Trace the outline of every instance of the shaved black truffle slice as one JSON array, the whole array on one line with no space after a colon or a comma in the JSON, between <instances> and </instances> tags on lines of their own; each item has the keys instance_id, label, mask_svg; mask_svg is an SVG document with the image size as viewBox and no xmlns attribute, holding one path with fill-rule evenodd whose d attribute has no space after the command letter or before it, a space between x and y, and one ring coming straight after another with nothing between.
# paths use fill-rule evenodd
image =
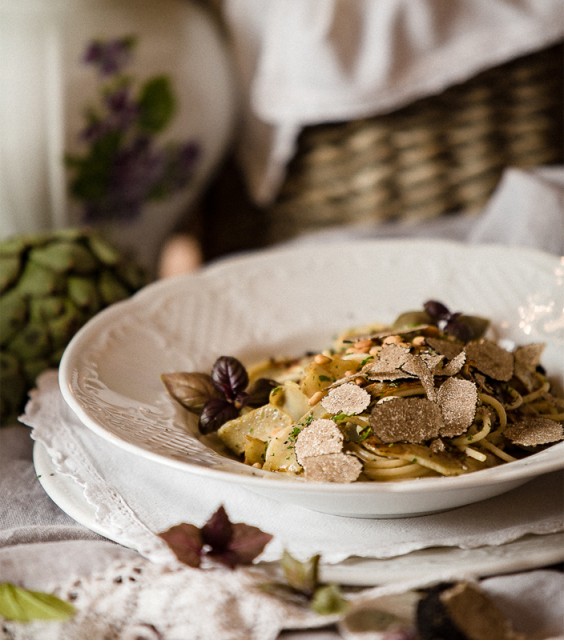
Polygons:
<instances>
[{"instance_id":1,"label":"shaved black truffle slice","mask_svg":"<svg viewBox=\"0 0 564 641\"><path fill-rule=\"evenodd\" d=\"M436 391L434 385L434 379L432 371L433 364L430 368L428 363L422 358L418 356L410 355L402 367L403 370L408 372L408 373L418 377L426 393L428 399L432 401L436 401Z\"/></svg>"},{"instance_id":2,"label":"shaved black truffle slice","mask_svg":"<svg viewBox=\"0 0 564 641\"><path fill-rule=\"evenodd\" d=\"M424 597L419 601L416 611L416 626L419 634L418 638L428 640L460 640L469 638L456 625L451 619L447 610L440 598L442 591L449 587L449 584L441 584L430 589Z\"/></svg>"},{"instance_id":3,"label":"shaved black truffle slice","mask_svg":"<svg viewBox=\"0 0 564 641\"><path fill-rule=\"evenodd\" d=\"M344 453L333 453L309 457L304 460L304 469L306 480L325 482L348 483L356 481L362 471L362 464L359 459L352 455Z\"/></svg>"},{"instance_id":4,"label":"shaved black truffle slice","mask_svg":"<svg viewBox=\"0 0 564 641\"><path fill-rule=\"evenodd\" d=\"M474 382L463 379L449 378L440 387L438 393L438 402L443 416L444 424L440 431L440 436L450 437L454 437L463 433L472 425L475 416L478 397L477 389Z\"/></svg>"},{"instance_id":5,"label":"shaved black truffle slice","mask_svg":"<svg viewBox=\"0 0 564 641\"><path fill-rule=\"evenodd\" d=\"M527 390L532 391L536 383L535 370L540 364L540 360L545 346L544 343L534 343L518 347L514 352L514 374L517 379L521 381Z\"/></svg>"},{"instance_id":6,"label":"shaved black truffle slice","mask_svg":"<svg viewBox=\"0 0 564 641\"><path fill-rule=\"evenodd\" d=\"M514 365L514 357L512 353L507 351L493 342L488 340L481 340L479 341L474 341L466 345L465 349L467 356L469 362L481 372L492 379L500 381L509 381L513 375Z\"/></svg>"},{"instance_id":7,"label":"shaved black truffle slice","mask_svg":"<svg viewBox=\"0 0 564 641\"><path fill-rule=\"evenodd\" d=\"M367 364L363 369L363 373L373 380L393 380L399 378L408 378L411 376L400 369L410 356L409 349L393 344L387 344L383 346L377 359Z\"/></svg>"},{"instance_id":8,"label":"shaved black truffle slice","mask_svg":"<svg viewBox=\"0 0 564 641\"><path fill-rule=\"evenodd\" d=\"M309 457L317 456L341 452L343 445L343 435L335 422L329 419L316 419L299 433L295 446L295 451L298 462L303 465L305 460Z\"/></svg>"},{"instance_id":9,"label":"shaved black truffle slice","mask_svg":"<svg viewBox=\"0 0 564 641\"><path fill-rule=\"evenodd\" d=\"M392 398L376 405L372 411L370 418L370 423L375 435L385 443L405 442L410 443L421 443L439 436L439 432L444 423L438 405L425 398Z\"/></svg>"},{"instance_id":10,"label":"shaved black truffle slice","mask_svg":"<svg viewBox=\"0 0 564 641\"><path fill-rule=\"evenodd\" d=\"M524 636L515 631L511 623L493 601L476 585L465 581L454 584L441 584L432 589L428 593L418 604L416 615L417 628L421 639L496 639L500 640L515 639L524 639Z\"/></svg>"},{"instance_id":11,"label":"shaved black truffle slice","mask_svg":"<svg viewBox=\"0 0 564 641\"><path fill-rule=\"evenodd\" d=\"M514 443L521 446L530 447L558 442L564 439L564 428L560 423L544 417L525 417L524 419L508 426L504 432L504 436Z\"/></svg>"},{"instance_id":12,"label":"shaved black truffle slice","mask_svg":"<svg viewBox=\"0 0 564 641\"><path fill-rule=\"evenodd\" d=\"M427 337L425 340L430 347L440 354L444 355L447 359L451 360L457 356L463 349L464 345L463 343L432 337Z\"/></svg>"}]
</instances>

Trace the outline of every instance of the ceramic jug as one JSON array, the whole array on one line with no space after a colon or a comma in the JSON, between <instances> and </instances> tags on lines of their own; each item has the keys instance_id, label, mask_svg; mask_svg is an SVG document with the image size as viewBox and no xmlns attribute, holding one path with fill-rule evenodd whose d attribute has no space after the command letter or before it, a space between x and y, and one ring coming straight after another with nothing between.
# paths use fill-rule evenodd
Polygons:
<instances>
[{"instance_id":1,"label":"ceramic jug","mask_svg":"<svg viewBox=\"0 0 564 641\"><path fill-rule=\"evenodd\" d=\"M164 239L188 211L205 186L228 145L234 121L235 92L227 43L212 13L194 0L0 0L0 237L79 225L98 227L117 244L151 270Z\"/></svg>"}]
</instances>

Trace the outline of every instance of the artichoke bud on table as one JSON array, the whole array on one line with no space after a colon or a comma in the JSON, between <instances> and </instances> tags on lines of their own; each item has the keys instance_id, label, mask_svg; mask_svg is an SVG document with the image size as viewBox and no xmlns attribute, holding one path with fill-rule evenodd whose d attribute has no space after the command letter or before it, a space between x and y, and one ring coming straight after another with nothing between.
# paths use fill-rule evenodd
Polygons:
<instances>
[{"instance_id":1,"label":"artichoke bud on table","mask_svg":"<svg viewBox=\"0 0 564 641\"><path fill-rule=\"evenodd\" d=\"M25 406L29 389L33 387L37 376L46 369L58 366L63 352L69 341L81 326L103 308L128 297L147 283L147 276L135 262L123 255L96 232L85 229L69 229L34 235L16 236L0 241L0 426L14 421Z\"/></svg>"}]
</instances>

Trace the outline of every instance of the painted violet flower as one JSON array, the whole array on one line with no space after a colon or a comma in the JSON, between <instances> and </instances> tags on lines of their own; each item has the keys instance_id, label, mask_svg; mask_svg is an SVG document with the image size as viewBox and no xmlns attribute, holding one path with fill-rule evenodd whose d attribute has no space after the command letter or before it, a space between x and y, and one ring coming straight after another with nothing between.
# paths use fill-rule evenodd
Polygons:
<instances>
[{"instance_id":1,"label":"painted violet flower","mask_svg":"<svg viewBox=\"0 0 564 641\"><path fill-rule=\"evenodd\" d=\"M83 204L83 222L90 223L120 219L129 221L139 216L146 202L164 199L185 188L192 178L200 156L200 147L194 140L160 143L157 139L168 127L176 111L176 101L169 77L165 75L153 76L137 87L132 77L124 73L124 69L132 58L135 41L131 36L105 42L96 40L88 46L83 59L95 68L104 79L99 106L88 108L86 115L86 123L80 134L80 139L88 147L82 155L67 155L66 162L73 174L70 184L70 193Z\"/></svg>"}]
</instances>

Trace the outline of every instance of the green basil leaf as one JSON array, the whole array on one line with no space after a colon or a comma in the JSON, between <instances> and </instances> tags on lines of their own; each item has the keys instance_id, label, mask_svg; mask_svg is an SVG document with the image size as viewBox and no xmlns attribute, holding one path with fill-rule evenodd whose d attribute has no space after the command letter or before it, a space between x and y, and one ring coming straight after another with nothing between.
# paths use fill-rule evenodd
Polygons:
<instances>
[{"instance_id":1,"label":"green basil leaf","mask_svg":"<svg viewBox=\"0 0 564 641\"><path fill-rule=\"evenodd\" d=\"M320 615L341 614L346 610L348 603L342 595L338 586L334 584L329 584L318 587L315 591L311 603L311 608Z\"/></svg>"},{"instance_id":2,"label":"green basil leaf","mask_svg":"<svg viewBox=\"0 0 564 641\"><path fill-rule=\"evenodd\" d=\"M307 560L302 562L294 558L288 551L284 550L280 564L286 580L290 587L297 591L309 596L313 594L318 584L318 568L320 559L320 555L316 555Z\"/></svg>"},{"instance_id":3,"label":"green basil leaf","mask_svg":"<svg viewBox=\"0 0 564 641\"><path fill-rule=\"evenodd\" d=\"M25 622L36 620L64 620L74 616L75 608L70 604L53 595L41 592L27 590L9 583L0 583L0 617L10 620Z\"/></svg>"}]
</instances>

